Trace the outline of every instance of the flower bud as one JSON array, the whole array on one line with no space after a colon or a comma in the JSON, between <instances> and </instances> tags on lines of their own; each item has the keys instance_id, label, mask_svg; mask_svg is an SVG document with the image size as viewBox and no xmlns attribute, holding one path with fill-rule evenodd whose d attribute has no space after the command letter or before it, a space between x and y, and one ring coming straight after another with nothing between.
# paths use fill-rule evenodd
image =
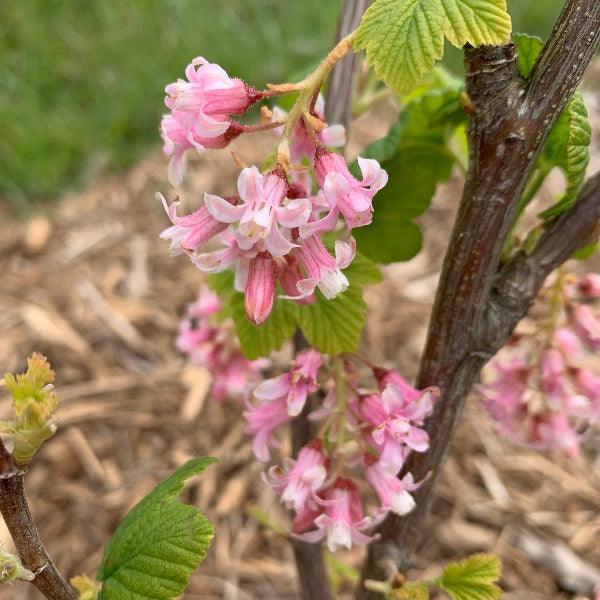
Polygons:
<instances>
[{"instance_id":1,"label":"flower bud","mask_svg":"<svg viewBox=\"0 0 600 600\"><path fill-rule=\"evenodd\" d=\"M257 325L262 324L267 319L271 312L275 297L275 281L276 267L274 259L268 253L264 252L258 255L250 261L247 284L245 290L245 308L248 318Z\"/></svg>"}]
</instances>

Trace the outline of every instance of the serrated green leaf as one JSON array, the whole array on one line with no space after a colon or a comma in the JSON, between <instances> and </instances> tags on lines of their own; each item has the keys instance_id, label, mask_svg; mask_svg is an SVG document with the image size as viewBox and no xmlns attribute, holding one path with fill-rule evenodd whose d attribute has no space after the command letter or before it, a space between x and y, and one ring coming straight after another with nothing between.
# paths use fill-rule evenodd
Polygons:
<instances>
[{"instance_id":1,"label":"serrated green leaf","mask_svg":"<svg viewBox=\"0 0 600 600\"><path fill-rule=\"evenodd\" d=\"M474 46L486 45L500 45L509 41L512 28L511 19L507 9L506 0L441 0L446 16L444 31L447 38L454 46L461 47L468 43Z\"/></svg>"},{"instance_id":2,"label":"serrated green leaf","mask_svg":"<svg viewBox=\"0 0 600 600\"><path fill-rule=\"evenodd\" d=\"M390 596L390 600L429 600L430 597L429 590L426 584L420 583L408 583L400 588L393 590Z\"/></svg>"},{"instance_id":3,"label":"serrated green leaf","mask_svg":"<svg viewBox=\"0 0 600 600\"><path fill-rule=\"evenodd\" d=\"M189 461L159 485L129 512L106 547L96 578L103 583L99 600L171 600L183 592L192 573L204 558L214 534L214 528L199 510L193 506L182 503L178 497L187 479L201 472L215 460L207 457Z\"/></svg>"},{"instance_id":4,"label":"serrated green leaf","mask_svg":"<svg viewBox=\"0 0 600 600\"><path fill-rule=\"evenodd\" d=\"M573 254L571 258L577 260L584 261L590 258L600 249L600 245L597 243L592 243L582 248L578 251Z\"/></svg>"},{"instance_id":5,"label":"serrated green leaf","mask_svg":"<svg viewBox=\"0 0 600 600\"><path fill-rule=\"evenodd\" d=\"M378 265L358 251L353 261L344 271L350 285L344 293L331 300L327 300L318 290L316 294L316 301L310 305L298 305L298 324L310 345L326 354L334 355L345 353L354 352L358 346L366 318L366 303L363 297L363 286L378 282L382 279Z\"/></svg>"},{"instance_id":6,"label":"serrated green leaf","mask_svg":"<svg viewBox=\"0 0 600 600\"><path fill-rule=\"evenodd\" d=\"M547 140L542 153L538 161L539 168L546 173L554 166L559 167L565 175L566 183L564 195L551 207L539 215L543 219L550 219L558 216L571 207L584 180L589 160L589 146L591 142L591 130L586 107L580 92L576 91L556 122ZM513 39L517 46L520 73L525 78L529 76L543 47L543 42L539 38L522 34L515 34Z\"/></svg>"},{"instance_id":7,"label":"serrated green leaf","mask_svg":"<svg viewBox=\"0 0 600 600\"><path fill-rule=\"evenodd\" d=\"M446 15L439 0L375 0L365 13L356 34L355 46L366 51L368 60L375 72L391 89L400 94L407 94L432 69L437 61L442 58L444 46L444 26Z\"/></svg>"},{"instance_id":8,"label":"serrated green leaf","mask_svg":"<svg viewBox=\"0 0 600 600\"><path fill-rule=\"evenodd\" d=\"M267 320L258 327L249 321L245 313L244 302L245 298L243 294L235 292L231 299L232 314L242 351L247 358L252 359L268 356L271 351L280 349L285 341L291 337L296 329L297 319L297 304L289 300L276 299L271 313Z\"/></svg>"},{"instance_id":9,"label":"serrated green leaf","mask_svg":"<svg viewBox=\"0 0 600 600\"><path fill-rule=\"evenodd\" d=\"M513 42L517 45L518 66L520 74L524 78L528 78L532 71L536 61L543 47L543 41L538 37L525 34L513 34Z\"/></svg>"},{"instance_id":10,"label":"serrated green leaf","mask_svg":"<svg viewBox=\"0 0 600 600\"><path fill-rule=\"evenodd\" d=\"M501 575L501 564L499 558L492 554L477 554L467 558L462 561L448 565L438 581L439 587L449 594L452 600L497 600L503 592L496 584Z\"/></svg>"},{"instance_id":11,"label":"serrated green leaf","mask_svg":"<svg viewBox=\"0 0 600 600\"><path fill-rule=\"evenodd\" d=\"M254 359L267 355L274 350L280 349L284 342L291 337L298 326L303 329L310 344L322 352L333 355L356 350L365 319L366 305L362 297L362 287L382 280L379 266L358 251L351 264L344 272L350 283L350 288L343 294L332 300L325 299L320 292L316 292L316 302L312 305L301 305L291 300L276 298L270 317L261 326L255 326L246 318L244 306L244 295L233 289L233 274L228 272L211 275L208 281L212 288L223 300L223 310L225 315L233 319L242 350L247 358ZM342 317L346 313L350 316L347 320Z\"/></svg>"},{"instance_id":12,"label":"serrated green leaf","mask_svg":"<svg viewBox=\"0 0 600 600\"><path fill-rule=\"evenodd\" d=\"M443 56L445 35L452 44L461 47L467 43L477 46L485 44L500 44L509 41L511 30L511 20L506 8L506 0L375 0L365 13L357 31L354 44L357 48L365 50L369 63L380 78L395 92L402 95L412 90Z\"/></svg>"},{"instance_id":13,"label":"serrated green leaf","mask_svg":"<svg viewBox=\"0 0 600 600\"><path fill-rule=\"evenodd\" d=\"M316 300L312 305L299 306L299 325L309 344L325 354L335 355L343 353L354 352L358 346L361 333L365 323L366 309L366 303L363 298L362 288L351 285L345 292L330 300L325 299L319 291L316 292Z\"/></svg>"},{"instance_id":14,"label":"serrated green leaf","mask_svg":"<svg viewBox=\"0 0 600 600\"><path fill-rule=\"evenodd\" d=\"M571 207L574 202L585 177L590 158L589 151L589 146L591 142L591 126L589 122L587 110L581 92L576 91L574 96L570 101L555 125L547 141L542 160L549 160L561 168L565 174L566 186L563 197L549 209L540 214L540 218L547 219L557 217Z\"/></svg>"},{"instance_id":15,"label":"serrated green leaf","mask_svg":"<svg viewBox=\"0 0 600 600\"><path fill-rule=\"evenodd\" d=\"M449 150L447 145L453 131L464 122L465 116L460 106L460 89L431 91L408 105L401 115L399 121L381 144L374 143L366 151L382 162L382 167L388 172L389 182L374 198L373 221L370 225L352 230L360 251L374 261L382 263L396 262L410 259L420 251L422 244L422 236L419 227L413 222L429 205L439 183L450 177L455 158ZM391 146L396 143L396 151L391 155Z\"/></svg>"}]
</instances>

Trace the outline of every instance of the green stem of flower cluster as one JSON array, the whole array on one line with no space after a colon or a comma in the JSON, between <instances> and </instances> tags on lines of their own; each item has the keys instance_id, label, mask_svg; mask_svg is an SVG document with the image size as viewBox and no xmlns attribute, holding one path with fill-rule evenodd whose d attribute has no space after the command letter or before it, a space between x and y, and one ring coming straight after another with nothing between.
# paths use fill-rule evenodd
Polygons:
<instances>
[{"instance_id":1,"label":"green stem of flower cluster","mask_svg":"<svg viewBox=\"0 0 600 600\"><path fill-rule=\"evenodd\" d=\"M309 114L315 98L329 74L335 64L345 56L350 49L356 32L353 32L341 40L330 52L317 68L303 80L295 84L285 84L278 86L270 86L273 91L278 91L282 93L299 92L299 96L288 114L281 142L278 149L278 161L284 165L289 164L289 146L293 130L297 123L303 118L305 114Z\"/></svg>"}]
</instances>

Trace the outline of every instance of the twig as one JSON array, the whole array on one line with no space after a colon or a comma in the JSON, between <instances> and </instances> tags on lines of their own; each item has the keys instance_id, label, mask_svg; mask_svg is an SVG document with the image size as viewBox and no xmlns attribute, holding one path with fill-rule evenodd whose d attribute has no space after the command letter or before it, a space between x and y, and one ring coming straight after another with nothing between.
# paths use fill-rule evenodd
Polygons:
<instances>
[{"instance_id":1,"label":"twig","mask_svg":"<svg viewBox=\"0 0 600 600\"><path fill-rule=\"evenodd\" d=\"M391 515L381 527L381 539L371 544L362 579L387 579L397 568L406 569L423 535L424 521L433 497L433 491L462 412L466 398L482 367L506 340L511 330L524 315L546 275L567 258L578 247L577 236L587 241L595 226L593 216L597 219L598 179L584 187L574 208L550 229L530 256L518 258L498 277L500 257L527 181L550 130L572 94L600 42L600 3L595 0L568 0L556 26L538 61L528 86L518 75L514 46L465 48L467 91L476 109L469 122L470 161L462 199L445 259L417 384L421 388L436 384L442 389L441 397L427 426L432 442L428 454L411 456L407 468L419 479L432 474L416 494L417 508L403 520ZM505 321L499 333L498 297L509 286L530 290ZM360 586L356 595L361 600L370 600L380 597ZM559 248L548 248L554 242Z\"/></svg>"},{"instance_id":2,"label":"twig","mask_svg":"<svg viewBox=\"0 0 600 600\"><path fill-rule=\"evenodd\" d=\"M43 545L29 508L23 486L23 470L18 468L14 463L3 442L0 439L0 510L24 566L36 575L32 582L43 595L50 600L77 600L78 596L74 589L68 584L56 568Z\"/></svg>"}]
</instances>

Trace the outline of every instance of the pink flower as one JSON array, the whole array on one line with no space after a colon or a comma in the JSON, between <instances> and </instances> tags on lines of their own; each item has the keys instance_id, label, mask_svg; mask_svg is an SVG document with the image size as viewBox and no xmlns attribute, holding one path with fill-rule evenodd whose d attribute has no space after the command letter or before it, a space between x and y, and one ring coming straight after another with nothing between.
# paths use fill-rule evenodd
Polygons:
<instances>
[{"instance_id":1,"label":"pink flower","mask_svg":"<svg viewBox=\"0 0 600 600\"><path fill-rule=\"evenodd\" d=\"M178 349L188 355L191 363L208 370L212 377L212 396L219 401L241 396L247 386L259 378L261 369L265 366L265 360L249 361L243 356L229 323L214 323L212 318L221 309L221 302L215 294L208 290L201 290L198 301L188 306L185 317L181 322L176 343Z\"/></svg>"},{"instance_id":2,"label":"pink flower","mask_svg":"<svg viewBox=\"0 0 600 600\"><path fill-rule=\"evenodd\" d=\"M326 537L328 549L333 553L340 546L350 549L353 544L365 545L375 538L362 533L365 529L373 527L378 521L370 517L364 517L362 505L358 489L351 480L344 478L338 478L330 489L325 491L320 502L324 509L323 513L314 519L314 524L318 529L295 536L309 542L317 542Z\"/></svg>"},{"instance_id":3,"label":"pink flower","mask_svg":"<svg viewBox=\"0 0 600 600\"><path fill-rule=\"evenodd\" d=\"M350 244L338 240L335 244L335 258L330 255L319 236L315 235L300 241L300 246L293 250L292 254L306 272L306 277L296 282L297 295L287 297L293 299L301 299L310 296L317 286L327 299L332 299L347 289L349 285L348 278L340 271L350 265L355 255L355 245L353 239Z\"/></svg>"},{"instance_id":4,"label":"pink flower","mask_svg":"<svg viewBox=\"0 0 600 600\"><path fill-rule=\"evenodd\" d=\"M396 475L400 470L406 458L410 451L425 452L429 446L429 438L427 432L420 427L425 419L433 410L433 403L438 390L432 389L424 390L417 400L408 401L399 389L392 384L388 384L380 395L373 394L363 397L360 407L361 416L367 424L371 425L371 438L380 454L380 463L382 468L391 475Z\"/></svg>"},{"instance_id":5,"label":"pink flower","mask_svg":"<svg viewBox=\"0 0 600 600\"><path fill-rule=\"evenodd\" d=\"M576 457L579 452L579 436L575 429L569 420L567 415L563 413L553 413L549 412L534 419L531 442L532 446L541 450L563 450L572 458Z\"/></svg>"},{"instance_id":6,"label":"pink flower","mask_svg":"<svg viewBox=\"0 0 600 600\"><path fill-rule=\"evenodd\" d=\"M573 322L573 326L584 343L595 350L600 350L600 314L596 311L590 305L574 303L571 306L571 318Z\"/></svg>"},{"instance_id":7,"label":"pink flower","mask_svg":"<svg viewBox=\"0 0 600 600\"><path fill-rule=\"evenodd\" d=\"M331 210L337 215L342 214L349 229L371 224L373 208L372 200L376 193L385 186L388 180L387 174L375 159L364 159L359 156L358 161L363 177L362 181L358 181L350 172L343 157L332 152L318 150L315 165L315 171L318 183L322 187L325 198ZM323 224L329 224L326 220Z\"/></svg>"},{"instance_id":8,"label":"pink flower","mask_svg":"<svg viewBox=\"0 0 600 600\"><path fill-rule=\"evenodd\" d=\"M183 179L184 169L183 159L186 151L195 148L200 155L208 148L213 149L220 149L225 147L243 132L244 128L236 123L228 123L224 131L217 136L208 137L198 128L197 123L193 115L175 110L163 116L160 127L164 154L170 158L168 166L168 174L169 182L175 186L180 184Z\"/></svg>"},{"instance_id":9,"label":"pink flower","mask_svg":"<svg viewBox=\"0 0 600 600\"><path fill-rule=\"evenodd\" d=\"M412 474L408 473L401 480L396 476L389 473L382 468L380 463L376 461L371 457L367 457L366 477L375 490L380 500L382 513L386 513L391 511L401 516L407 514L412 511L416 504L410 493L418 488L420 484L415 484Z\"/></svg>"},{"instance_id":10,"label":"pink flower","mask_svg":"<svg viewBox=\"0 0 600 600\"><path fill-rule=\"evenodd\" d=\"M291 254L287 254L278 264L278 268L277 277L284 293L284 298L296 298L298 294L298 290L297 285L300 280L304 279L299 263L296 257ZM315 302L316 298L314 293L302 298L297 298L297 302L303 304L311 304Z\"/></svg>"},{"instance_id":11,"label":"pink flower","mask_svg":"<svg viewBox=\"0 0 600 600\"><path fill-rule=\"evenodd\" d=\"M590 402L590 421L595 424L600 424L600 377L588 369L582 368L576 369L575 376L575 384L580 391Z\"/></svg>"},{"instance_id":12,"label":"pink flower","mask_svg":"<svg viewBox=\"0 0 600 600\"><path fill-rule=\"evenodd\" d=\"M399 390L403 397L405 402L409 403L418 399L422 394L422 392L413 387L396 371L378 368L374 368L374 374L377 380L381 391L383 391L388 384L391 384Z\"/></svg>"},{"instance_id":13,"label":"pink flower","mask_svg":"<svg viewBox=\"0 0 600 600\"><path fill-rule=\"evenodd\" d=\"M591 273L584 276L579 282L579 289L582 294L586 297L592 299L600 299L600 274L596 273Z\"/></svg>"},{"instance_id":14,"label":"pink flower","mask_svg":"<svg viewBox=\"0 0 600 600\"><path fill-rule=\"evenodd\" d=\"M290 148L290 158L293 164L300 164L305 157L312 163L314 161L316 148L314 140L308 132L305 125L304 120L301 119L294 128L291 139ZM317 139L323 146L330 147L343 147L346 142L345 127L339 124L335 124L326 127L316 134ZM323 96L319 94L314 109L313 114L322 121L324 121L325 103ZM272 121L283 121L287 115L285 111L278 107L274 107L272 114ZM277 130L280 136L283 131L283 126Z\"/></svg>"},{"instance_id":15,"label":"pink flower","mask_svg":"<svg viewBox=\"0 0 600 600\"><path fill-rule=\"evenodd\" d=\"M248 319L256 325L260 325L267 319L271 312L275 297L275 283L276 267L274 259L267 253L263 252L250 260L247 281L245 291L245 309Z\"/></svg>"},{"instance_id":16,"label":"pink flower","mask_svg":"<svg viewBox=\"0 0 600 600\"><path fill-rule=\"evenodd\" d=\"M281 233L280 226L287 228L297 227L308 220L311 210L311 204L309 198L298 198L284 203L288 188L287 182L280 172L276 171L262 175L255 166L242 170L238 179L238 190L241 201L236 206L224 199L213 195L207 195L206 206L216 220L237 225L232 231L241 250L250 250L261 241L264 245L264 249L275 257L281 257L289 253L295 246Z\"/></svg>"},{"instance_id":17,"label":"pink flower","mask_svg":"<svg viewBox=\"0 0 600 600\"><path fill-rule=\"evenodd\" d=\"M238 79L231 79L219 65L207 61L201 57L197 57L187 67L185 73L188 81L180 79L176 82L166 86L165 91L168 95L165 99L166 106L171 109L192 112L196 118L198 127L205 137L216 137L224 133L228 129L227 115L234 114L242 114L255 102L261 98L261 94Z\"/></svg>"},{"instance_id":18,"label":"pink flower","mask_svg":"<svg viewBox=\"0 0 600 600\"><path fill-rule=\"evenodd\" d=\"M253 437L253 450L256 457L263 462L267 462L270 457L269 447L274 445L273 439L273 433L275 429L284 423L290 420L287 409L287 404L285 398L278 398L274 400L263 400L254 405L248 403L244 416L247 422L246 432Z\"/></svg>"},{"instance_id":19,"label":"pink flower","mask_svg":"<svg viewBox=\"0 0 600 600\"><path fill-rule=\"evenodd\" d=\"M286 459L285 470L275 466L269 470L265 480L281 497L281 501L289 508L295 510L296 513L300 513L310 505L314 508L314 502L313 498L323 485L327 476L326 459L323 453L321 441L317 439L302 448L298 454L297 460Z\"/></svg>"},{"instance_id":20,"label":"pink flower","mask_svg":"<svg viewBox=\"0 0 600 600\"><path fill-rule=\"evenodd\" d=\"M237 291L244 292L246 287L250 260L258 254L258 251L247 252L240 249L233 235L225 230L218 238L222 245L218 250L191 255L191 260L201 271L208 272L221 272L228 269L232 269L235 274L234 286Z\"/></svg>"},{"instance_id":21,"label":"pink flower","mask_svg":"<svg viewBox=\"0 0 600 600\"><path fill-rule=\"evenodd\" d=\"M173 255L179 254L183 251L191 252L196 250L198 246L206 242L226 229L227 225L214 219L205 205L191 214L180 217L176 213L180 202L176 201L170 207L162 194L158 193L157 197L162 203L167 214L173 225L162 232L159 237L171 240L170 248ZM234 198L229 201L234 204L238 200Z\"/></svg>"},{"instance_id":22,"label":"pink flower","mask_svg":"<svg viewBox=\"0 0 600 600\"><path fill-rule=\"evenodd\" d=\"M298 415L302 412L308 395L317 391L317 374L324 361L323 356L316 350L310 348L299 353L291 365L290 371L275 378L263 381L254 391L254 395L262 401L285 400L288 414L293 417Z\"/></svg>"}]
</instances>

